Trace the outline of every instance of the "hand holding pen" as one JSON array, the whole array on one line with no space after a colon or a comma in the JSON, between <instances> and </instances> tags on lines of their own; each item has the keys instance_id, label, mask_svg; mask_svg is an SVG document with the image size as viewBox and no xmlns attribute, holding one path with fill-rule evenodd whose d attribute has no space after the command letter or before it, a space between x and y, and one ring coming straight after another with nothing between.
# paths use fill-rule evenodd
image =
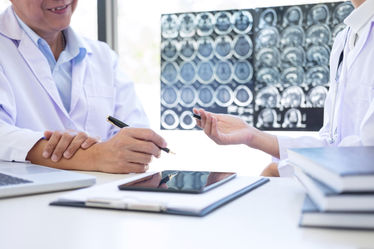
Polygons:
<instances>
[{"instance_id":1,"label":"hand holding pen","mask_svg":"<svg viewBox=\"0 0 374 249\"><path fill-rule=\"evenodd\" d=\"M107 119L107 121L120 128L128 127L130 126L125 123L111 116L108 116ZM158 146L159 148L167 153L175 154L174 152L170 151L171 150L165 147L162 147Z\"/></svg>"}]
</instances>

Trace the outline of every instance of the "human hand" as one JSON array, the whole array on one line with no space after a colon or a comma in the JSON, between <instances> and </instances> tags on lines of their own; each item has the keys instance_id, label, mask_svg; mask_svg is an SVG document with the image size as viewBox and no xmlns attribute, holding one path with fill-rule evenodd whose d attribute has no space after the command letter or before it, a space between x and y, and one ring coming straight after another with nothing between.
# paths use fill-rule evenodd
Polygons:
<instances>
[{"instance_id":1,"label":"human hand","mask_svg":"<svg viewBox=\"0 0 374 249\"><path fill-rule=\"evenodd\" d=\"M86 133L69 130L64 132L58 131L44 131L44 139L48 140L47 144L44 149L42 155L45 158L51 158L52 162L57 162L63 157L67 159L71 158L80 148L86 149L99 142L99 140L95 138L89 137Z\"/></svg>"},{"instance_id":2,"label":"human hand","mask_svg":"<svg viewBox=\"0 0 374 249\"><path fill-rule=\"evenodd\" d=\"M144 172L149 169L149 164L152 160L153 156L159 158L161 154L160 148L163 148L167 146L165 140L151 129L125 127L121 129L118 133L109 140L105 142L97 144L94 149L96 150L95 157L92 163L96 164L96 170L111 173L139 173Z\"/></svg>"},{"instance_id":3,"label":"human hand","mask_svg":"<svg viewBox=\"0 0 374 249\"><path fill-rule=\"evenodd\" d=\"M193 112L201 116L201 120L196 120L198 126L201 127L208 136L209 137L218 144L222 145L235 144L246 144L250 146L257 129L250 126L244 121L238 117L230 115L224 114L217 114L206 111L202 109L198 109L194 108Z\"/></svg>"}]
</instances>

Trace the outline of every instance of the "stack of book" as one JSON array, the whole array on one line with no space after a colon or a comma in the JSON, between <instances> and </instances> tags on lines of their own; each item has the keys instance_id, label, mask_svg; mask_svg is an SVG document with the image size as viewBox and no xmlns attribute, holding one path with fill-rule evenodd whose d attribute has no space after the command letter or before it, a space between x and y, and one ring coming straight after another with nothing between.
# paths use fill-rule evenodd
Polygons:
<instances>
[{"instance_id":1,"label":"stack of book","mask_svg":"<svg viewBox=\"0 0 374 249\"><path fill-rule=\"evenodd\" d=\"M289 162L295 169L295 175L305 188L307 193L303 206L300 222L300 226L342 228L359 229L374 229L374 147L325 147L323 148L301 148L288 150Z\"/></svg>"}]
</instances>

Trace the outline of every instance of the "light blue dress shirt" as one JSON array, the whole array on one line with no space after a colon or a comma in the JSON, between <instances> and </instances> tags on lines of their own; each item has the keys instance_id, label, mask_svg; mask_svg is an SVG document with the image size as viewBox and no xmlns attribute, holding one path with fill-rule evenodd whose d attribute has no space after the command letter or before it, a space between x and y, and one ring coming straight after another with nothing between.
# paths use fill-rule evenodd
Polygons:
<instances>
[{"instance_id":1,"label":"light blue dress shirt","mask_svg":"<svg viewBox=\"0 0 374 249\"><path fill-rule=\"evenodd\" d=\"M72 63L78 63L83 60L86 55L86 49L73 32L69 28L63 31L63 34L65 38L66 44L65 48L60 55L57 61L56 61L49 45L45 40L38 35L31 29L15 14L17 20L22 28L31 39L37 46L46 58L50 67L51 73L55 83L64 106L69 114L71 103L72 75Z\"/></svg>"}]
</instances>

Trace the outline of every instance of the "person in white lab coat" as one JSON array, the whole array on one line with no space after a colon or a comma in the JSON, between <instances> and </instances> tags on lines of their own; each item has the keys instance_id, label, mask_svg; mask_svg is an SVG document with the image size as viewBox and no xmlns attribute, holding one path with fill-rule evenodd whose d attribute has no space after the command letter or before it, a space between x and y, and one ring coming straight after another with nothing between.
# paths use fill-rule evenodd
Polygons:
<instances>
[{"instance_id":1,"label":"person in white lab coat","mask_svg":"<svg viewBox=\"0 0 374 249\"><path fill-rule=\"evenodd\" d=\"M306 137L293 138L276 136L261 131L249 125L239 118L228 115L211 113L201 109L194 109L195 114L201 114L201 120L197 120L197 124L201 127L208 136L218 144L245 144L253 148L261 150L276 158L287 159L287 149L299 147L344 146L363 146L374 145L374 35L374 0L352 0L355 9L345 20L347 27L337 35L330 55L330 89L325 102L324 117L324 123L319 133L320 138ZM263 171L263 175L271 176L286 175L293 172L279 166L275 163L270 165ZM341 63L338 58L342 58Z\"/></svg>"},{"instance_id":2,"label":"person in white lab coat","mask_svg":"<svg viewBox=\"0 0 374 249\"><path fill-rule=\"evenodd\" d=\"M11 0L12 5L0 15L0 160L15 161L30 161L34 163L65 169L92 170L117 173L140 172L147 170L152 157L160 157L160 148L167 146L165 140L153 131L148 128L148 120L136 95L133 84L119 69L117 55L104 43L81 38L69 26L71 17L77 5L77 0L62 1L46 0ZM120 119L135 128L118 129L105 121L108 114Z\"/></svg>"}]
</instances>

